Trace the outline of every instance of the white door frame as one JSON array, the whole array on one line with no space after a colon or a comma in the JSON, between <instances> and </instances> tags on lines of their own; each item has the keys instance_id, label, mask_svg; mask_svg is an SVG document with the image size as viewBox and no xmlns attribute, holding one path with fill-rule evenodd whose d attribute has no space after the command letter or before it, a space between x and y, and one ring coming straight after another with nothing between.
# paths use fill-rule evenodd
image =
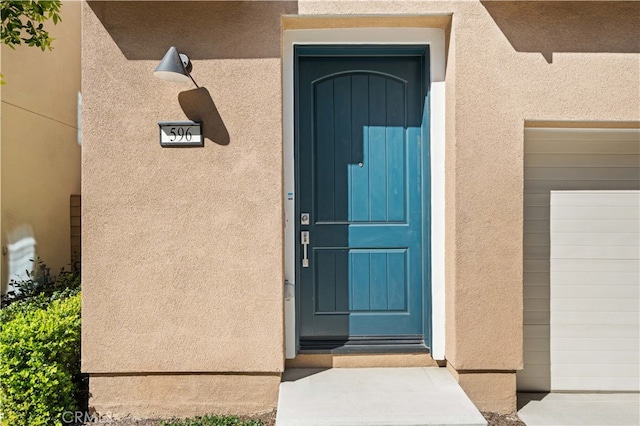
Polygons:
<instances>
[{"instance_id":1,"label":"white door frame","mask_svg":"<svg viewBox=\"0 0 640 426\"><path fill-rule=\"evenodd\" d=\"M395 44L417 44L430 46L430 111L431 219L431 277L432 307L432 341L431 354L434 359L441 360L445 359L445 287L444 283L445 178L445 35L443 29L427 28L330 28L326 29L283 30L283 71L283 115L285 227L285 358L290 359L297 355L295 295L295 204L294 147L294 46L298 44L351 44L355 45L362 44L390 45Z\"/></svg>"}]
</instances>

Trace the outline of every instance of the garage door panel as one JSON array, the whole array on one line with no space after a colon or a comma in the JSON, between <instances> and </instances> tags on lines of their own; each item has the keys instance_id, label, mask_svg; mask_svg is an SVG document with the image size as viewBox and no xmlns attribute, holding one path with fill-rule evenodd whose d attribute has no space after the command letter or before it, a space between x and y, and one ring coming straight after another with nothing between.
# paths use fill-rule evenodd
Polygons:
<instances>
[{"instance_id":1,"label":"garage door panel","mask_svg":"<svg viewBox=\"0 0 640 426\"><path fill-rule=\"evenodd\" d=\"M637 351L633 350L627 351L620 351L610 350L577 351L556 351L554 359L556 365L589 364L596 362L607 363L612 363L617 365L634 366L640 362ZM537 360L540 358L533 358L533 360ZM623 370L628 373L630 370Z\"/></svg>"},{"instance_id":2,"label":"garage door panel","mask_svg":"<svg viewBox=\"0 0 640 426\"><path fill-rule=\"evenodd\" d=\"M526 259L523 263L524 273L533 272L540 272L547 273L549 272L550 264L549 260L531 259Z\"/></svg>"},{"instance_id":3,"label":"garage door panel","mask_svg":"<svg viewBox=\"0 0 640 426\"><path fill-rule=\"evenodd\" d=\"M552 324L551 347L552 352L551 359L553 363L556 352L587 352L607 350L608 351L637 351L640 343L639 338L621 338L599 337L576 338L572 337L564 337L560 338L555 335L555 328Z\"/></svg>"},{"instance_id":4,"label":"garage door panel","mask_svg":"<svg viewBox=\"0 0 640 426\"><path fill-rule=\"evenodd\" d=\"M532 298L527 301L528 305L527 306L528 310L532 311L543 312L549 312L549 299L547 298Z\"/></svg>"},{"instance_id":5,"label":"garage door panel","mask_svg":"<svg viewBox=\"0 0 640 426\"><path fill-rule=\"evenodd\" d=\"M626 232L632 233L636 233L640 232L640 224L637 218L633 219L622 219L614 221L602 219L592 219L588 220L584 219L561 219L553 220L551 226L551 232L572 233L583 233L602 232L607 233L616 232L622 227L626 228Z\"/></svg>"},{"instance_id":6,"label":"garage door panel","mask_svg":"<svg viewBox=\"0 0 640 426\"><path fill-rule=\"evenodd\" d=\"M527 238L525 243L525 247L533 247L540 246L549 247L549 233L527 233Z\"/></svg>"},{"instance_id":7,"label":"garage door panel","mask_svg":"<svg viewBox=\"0 0 640 426\"><path fill-rule=\"evenodd\" d=\"M634 271L622 272L624 271L591 271L587 272L573 271L562 271L554 270L554 285L559 289L565 286L572 286L579 285L584 292L591 286L602 286L608 283L615 283L616 286L630 286L637 287L638 279L638 272ZM633 269L633 264L627 264L628 269ZM550 281L547 276L547 283Z\"/></svg>"},{"instance_id":8,"label":"garage door panel","mask_svg":"<svg viewBox=\"0 0 640 426\"><path fill-rule=\"evenodd\" d=\"M523 277L528 286L543 286L549 289L549 271L548 267L549 263L547 260L547 270L544 272L525 272Z\"/></svg>"},{"instance_id":9,"label":"garage door panel","mask_svg":"<svg viewBox=\"0 0 640 426\"><path fill-rule=\"evenodd\" d=\"M618 219L639 222L631 209L640 203L640 129L555 129L527 128L525 132L524 147L525 179L524 183L523 288L525 350L524 357L524 370L517 373L518 390L550 391L550 345L541 342L545 327L550 335L550 298L546 309L542 305L546 292L551 295L550 270L554 268L554 288L568 291L575 290L583 297L599 297L598 290L609 287L609 293L600 297L627 299L637 294L637 289L620 287L638 287L640 280L640 261L629 259L570 258L551 264L551 250L546 260L544 247L550 247L551 215L550 205L551 191L566 190L564 198L555 200L556 205L568 205L569 212L561 212L560 216L572 222L578 222L571 215L577 212L585 223L576 226L576 232L553 232L557 242L564 246L631 246L638 243L640 234L617 229L615 223ZM575 337L626 338L639 335L638 326L631 313L601 313L585 319L585 313L563 312L555 319L565 320L566 324L557 324L562 336L565 328L591 329L591 334L579 334ZM592 227L601 217L589 217L591 212L603 213L612 210L616 218L607 225ZM588 200L583 197L585 191L590 194ZM571 297L566 293L558 293L562 297ZM607 321L614 324L602 324L597 321ZM603 232L606 227L614 231ZM617 206L623 208L616 213Z\"/></svg>"},{"instance_id":10,"label":"garage door panel","mask_svg":"<svg viewBox=\"0 0 640 426\"><path fill-rule=\"evenodd\" d=\"M583 142L588 141L594 141L610 143L613 141L632 141L637 142L638 138L635 129L606 129L594 128L586 129L564 128L525 128L525 136L538 142L550 140L556 143L560 142L569 141ZM602 152L610 152L604 150Z\"/></svg>"},{"instance_id":11,"label":"garage door panel","mask_svg":"<svg viewBox=\"0 0 640 426\"><path fill-rule=\"evenodd\" d=\"M526 353L524 357L524 361L529 365L543 365L548 371L549 367L549 351L541 351L531 350Z\"/></svg>"},{"instance_id":12,"label":"garage door panel","mask_svg":"<svg viewBox=\"0 0 640 426\"><path fill-rule=\"evenodd\" d=\"M572 205L556 206L552 215L549 210L551 220L557 219L586 220L596 218L605 221L615 221L619 219L634 220L638 221L638 207L625 205L617 206L614 208L611 206L605 206L591 205L593 206L580 205L576 206Z\"/></svg>"},{"instance_id":13,"label":"garage door panel","mask_svg":"<svg viewBox=\"0 0 640 426\"><path fill-rule=\"evenodd\" d=\"M523 318L524 323L528 325L548 325L549 323L550 313L548 309L544 311L532 311L527 309L524 313Z\"/></svg>"},{"instance_id":14,"label":"garage door panel","mask_svg":"<svg viewBox=\"0 0 640 426\"><path fill-rule=\"evenodd\" d=\"M548 259L550 254L550 248L547 246L524 246L524 255L531 259Z\"/></svg>"},{"instance_id":15,"label":"garage door panel","mask_svg":"<svg viewBox=\"0 0 640 426\"><path fill-rule=\"evenodd\" d=\"M632 312L633 313L638 313L638 301L631 298L637 293L635 288L627 294L621 294L619 298L612 298L613 295L605 287L603 290L608 297L603 299L602 294L598 295L596 291L592 293L594 294L590 299L586 294L582 292L580 286L575 286L577 292L576 296L568 297L559 297L555 289L552 289L551 294L553 298L553 304L556 312L579 312L584 313L586 318L594 314L604 313L607 314L613 311L620 313Z\"/></svg>"},{"instance_id":16,"label":"garage door panel","mask_svg":"<svg viewBox=\"0 0 640 426\"><path fill-rule=\"evenodd\" d=\"M544 299L548 307L550 295L550 290L548 285L529 285L524 290L524 297L528 299Z\"/></svg>"},{"instance_id":17,"label":"garage door panel","mask_svg":"<svg viewBox=\"0 0 640 426\"><path fill-rule=\"evenodd\" d=\"M637 260L629 259L597 260L591 259L551 259L550 264L553 269L554 274L557 272L576 272L580 273L593 272L623 272L640 273L640 266Z\"/></svg>"},{"instance_id":18,"label":"garage door panel","mask_svg":"<svg viewBox=\"0 0 640 426\"><path fill-rule=\"evenodd\" d=\"M534 378L539 377L543 377L544 374L548 375L549 373L549 367L548 362L546 365L542 364L533 364L530 369L526 369L528 370L521 375L521 376L526 377L532 377Z\"/></svg>"},{"instance_id":19,"label":"garage door panel","mask_svg":"<svg viewBox=\"0 0 640 426\"><path fill-rule=\"evenodd\" d=\"M551 342L550 342L549 338L528 338L523 341L524 350L528 352L531 351L549 351Z\"/></svg>"},{"instance_id":20,"label":"garage door panel","mask_svg":"<svg viewBox=\"0 0 640 426\"><path fill-rule=\"evenodd\" d=\"M590 191L590 196L586 199L582 191L574 191L572 192L568 192L560 199L555 198L555 206L607 206L611 207L624 206L638 206L640 203L640 199L637 193L632 191L626 192L626 193L618 191L616 197L611 197L612 191L608 191L596 192ZM638 157L631 156L630 158L637 163ZM640 170L640 165L637 166Z\"/></svg>"},{"instance_id":21,"label":"garage door panel","mask_svg":"<svg viewBox=\"0 0 640 426\"><path fill-rule=\"evenodd\" d=\"M592 300L599 297L605 292L609 299L616 301L621 298L631 298L626 300L625 303L629 303L636 311L638 307L638 302L632 298L636 299L640 296L640 289L637 285L607 285L605 280L601 280L598 284L584 285L580 285L578 280L570 284L566 284L556 285L554 289L554 296L559 299L568 298L574 299L581 298L588 300ZM620 282L614 281L617 284ZM577 294L580 296L575 296Z\"/></svg>"},{"instance_id":22,"label":"garage door panel","mask_svg":"<svg viewBox=\"0 0 640 426\"><path fill-rule=\"evenodd\" d=\"M532 233L547 233L548 235L550 223L549 219L544 220L540 219L529 219L524 222L524 231L525 235Z\"/></svg>"},{"instance_id":23,"label":"garage door panel","mask_svg":"<svg viewBox=\"0 0 640 426\"><path fill-rule=\"evenodd\" d=\"M633 312L597 312L587 315L583 312L553 312L553 305L551 309L553 319L556 324L589 325L614 324L619 325L631 324L637 326L639 323L638 314Z\"/></svg>"},{"instance_id":24,"label":"garage door panel","mask_svg":"<svg viewBox=\"0 0 640 426\"><path fill-rule=\"evenodd\" d=\"M609 191L605 194L587 191L578 193L551 191L550 264L550 338L551 390L638 390L640 379L640 246L638 242L640 207L621 207L618 195L628 200L630 193ZM611 238L600 238L599 232L624 235L624 239L637 243L625 245L611 245ZM582 244L578 245L566 238L555 238L566 234L580 235ZM611 205L590 207L586 201L593 196L593 206L597 203L606 204L607 199L611 199ZM581 280L585 273L593 273L586 285ZM572 198L578 207L566 201L565 196ZM635 196L640 200L640 192L635 191Z\"/></svg>"},{"instance_id":25,"label":"garage door panel","mask_svg":"<svg viewBox=\"0 0 640 426\"><path fill-rule=\"evenodd\" d=\"M524 330L526 333L528 339L541 339L539 338L545 339L549 342L550 336L550 327L548 323L543 325L524 325Z\"/></svg>"},{"instance_id":26,"label":"garage door panel","mask_svg":"<svg viewBox=\"0 0 640 426\"><path fill-rule=\"evenodd\" d=\"M596 260L605 259L634 259L638 256L633 251L634 246L628 245L627 246L621 245L612 246L610 245L584 245L582 246L574 245L555 247L552 254L555 259L566 259L571 258L574 256L579 256L583 259L592 259ZM537 248L539 253L543 253L543 248ZM549 249L545 252L549 253Z\"/></svg>"},{"instance_id":27,"label":"garage door panel","mask_svg":"<svg viewBox=\"0 0 640 426\"><path fill-rule=\"evenodd\" d=\"M640 242L640 233L566 233L557 232L555 235L555 242L560 245L564 245L579 246L591 243L592 241L597 240L601 246L637 246ZM549 237L547 234L547 240Z\"/></svg>"},{"instance_id":28,"label":"garage door panel","mask_svg":"<svg viewBox=\"0 0 640 426\"><path fill-rule=\"evenodd\" d=\"M637 183L632 180L617 180L613 179L599 180L582 180L560 181L550 179L548 180L532 180L527 182L528 193L543 193L547 192L552 188L555 190L573 190L576 188L580 188L587 187L593 190L606 190L612 188L618 188L624 190L630 190L637 187Z\"/></svg>"},{"instance_id":29,"label":"garage door panel","mask_svg":"<svg viewBox=\"0 0 640 426\"><path fill-rule=\"evenodd\" d=\"M552 167L568 168L577 166L598 168L607 167L637 167L637 162L634 156L622 154L586 154L567 156L557 155L557 153L549 153L537 154L529 153L525 158L524 163L525 167Z\"/></svg>"},{"instance_id":30,"label":"garage door panel","mask_svg":"<svg viewBox=\"0 0 640 426\"><path fill-rule=\"evenodd\" d=\"M619 155L624 154L638 154L639 150L639 145L637 141L632 139L626 140L606 140L609 138L594 138L588 141L589 135L584 134L578 139L556 139L552 137L547 140L538 140L535 145L529 145L526 149L526 153L535 154L572 154L576 152L583 154L604 154L613 152ZM562 140L562 144L558 144L558 140ZM604 147L603 141L607 141Z\"/></svg>"},{"instance_id":31,"label":"garage door panel","mask_svg":"<svg viewBox=\"0 0 640 426\"><path fill-rule=\"evenodd\" d=\"M548 221L549 219L550 209L548 205L546 206L532 206L527 209L524 213L524 220L541 220Z\"/></svg>"},{"instance_id":32,"label":"garage door panel","mask_svg":"<svg viewBox=\"0 0 640 426\"><path fill-rule=\"evenodd\" d=\"M608 360L603 360L603 364L599 365L594 365L593 363L583 364L569 363L571 364L553 364L551 369L552 379L562 379L574 377L579 378L603 379L624 378L632 376L637 376L639 372L638 366L633 364L613 364Z\"/></svg>"},{"instance_id":33,"label":"garage door panel","mask_svg":"<svg viewBox=\"0 0 640 426\"><path fill-rule=\"evenodd\" d=\"M604 167L584 168L580 162L579 167L574 167L575 164L569 167L551 167L547 166L539 167L529 167L525 166L524 173L524 178L532 181L539 180L543 181L554 180L574 181L577 180L596 180L600 181L619 180L630 180L640 178L637 167Z\"/></svg>"},{"instance_id":34,"label":"garage door panel","mask_svg":"<svg viewBox=\"0 0 640 426\"><path fill-rule=\"evenodd\" d=\"M556 324L554 326L554 336L557 338L612 338L635 339L639 338L638 333L638 328L635 324L609 325L605 324L591 325L572 325Z\"/></svg>"},{"instance_id":35,"label":"garage door panel","mask_svg":"<svg viewBox=\"0 0 640 426\"><path fill-rule=\"evenodd\" d=\"M531 207L540 206L548 208L550 199L550 194L548 191L544 192L530 193L526 192L525 188L524 201L524 207Z\"/></svg>"}]
</instances>

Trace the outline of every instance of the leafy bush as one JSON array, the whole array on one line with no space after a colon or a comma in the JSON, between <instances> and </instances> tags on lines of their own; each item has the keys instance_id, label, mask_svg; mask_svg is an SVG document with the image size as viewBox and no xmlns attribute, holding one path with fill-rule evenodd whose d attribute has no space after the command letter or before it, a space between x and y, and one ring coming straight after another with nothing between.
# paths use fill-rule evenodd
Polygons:
<instances>
[{"instance_id":1,"label":"leafy bush","mask_svg":"<svg viewBox=\"0 0 640 426\"><path fill-rule=\"evenodd\" d=\"M0 412L2 416L0 423L4 426L61 425L63 412L86 408L78 402L85 399L86 380L80 373L80 322L81 304L79 267L76 272L62 272L57 279L53 279L47 274L43 275L31 274L27 280L13 284L19 291L3 299L4 308L0 312L0 322L2 326L0 333Z\"/></svg>"},{"instance_id":2,"label":"leafy bush","mask_svg":"<svg viewBox=\"0 0 640 426\"><path fill-rule=\"evenodd\" d=\"M37 268L33 272L26 271L27 279L11 280L10 285L15 289L2 296L0 301L3 308L8 306L14 302L38 299L43 303L47 303L47 298L63 298L69 295L68 290L72 290L79 289L81 284L81 270L79 262L74 262L70 265L70 269L61 268L60 273L56 276L51 275L49 267L39 259L37 259Z\"/></svg>"},{"instance_id":3,"label":"leafy bush","mask_svg":"<svg viewBox=\"0 0 640 426\"><path fill-rule=\"evenodd\" d=\"M227 416L208 415L201 417L197 417L190 419L167 421L161 422L160 426L262 426L263 422L259 420L242 420L236 416Z\"/></svg>"}]
</instances>

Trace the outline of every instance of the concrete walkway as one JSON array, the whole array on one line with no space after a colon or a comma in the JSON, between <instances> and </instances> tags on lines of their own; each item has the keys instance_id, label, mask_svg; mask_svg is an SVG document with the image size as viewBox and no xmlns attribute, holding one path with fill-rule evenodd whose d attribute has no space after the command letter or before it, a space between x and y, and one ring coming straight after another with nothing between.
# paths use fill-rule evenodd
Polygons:
<instances>
[{"instance_id":1,"label":"concrete walkway","mask_svg":"<svg viewBox=\"0 0 640 426\"><path fill-rule=\"evenodd\" d=\"M349 368L319 369L289 369L285 371L280 388L276 426L304 425L370 425L452 425L485 426L487 422L446 369L433 367L405 368Z\"/></svg>"},{"instance_id":2,"label":"concrete walkway","mask_svg":"<svg viewBox=\"0 0 640 426\"><path fill-rule=\"evenodd\" d=\"M591 394L579 393L561 393L527 394L523 393L518 395L519 417L527 426L570 426L577 425L584 426L595 425L599 426L630 425L636 426L640 425L640 394L608 393Z\"/></svg>"}]
</instances>

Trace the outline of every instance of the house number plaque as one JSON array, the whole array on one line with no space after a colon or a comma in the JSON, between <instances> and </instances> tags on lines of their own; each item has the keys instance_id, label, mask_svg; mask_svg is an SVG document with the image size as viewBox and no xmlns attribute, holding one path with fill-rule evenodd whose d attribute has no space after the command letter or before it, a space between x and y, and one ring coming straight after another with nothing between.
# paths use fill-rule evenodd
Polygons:
<instances>
[{"instance_id":1,"label":"house number plaque","mask_svg":"<svg viewBox=\"0 0 640 426\"><path fill-rule=\"evenodd\" d=\"M158 122L159 130L160 145L164 147L200 147L204 146L204 142L202 134L202 123L191 121L163 121Z\"/></svg>"}]
</instances>

